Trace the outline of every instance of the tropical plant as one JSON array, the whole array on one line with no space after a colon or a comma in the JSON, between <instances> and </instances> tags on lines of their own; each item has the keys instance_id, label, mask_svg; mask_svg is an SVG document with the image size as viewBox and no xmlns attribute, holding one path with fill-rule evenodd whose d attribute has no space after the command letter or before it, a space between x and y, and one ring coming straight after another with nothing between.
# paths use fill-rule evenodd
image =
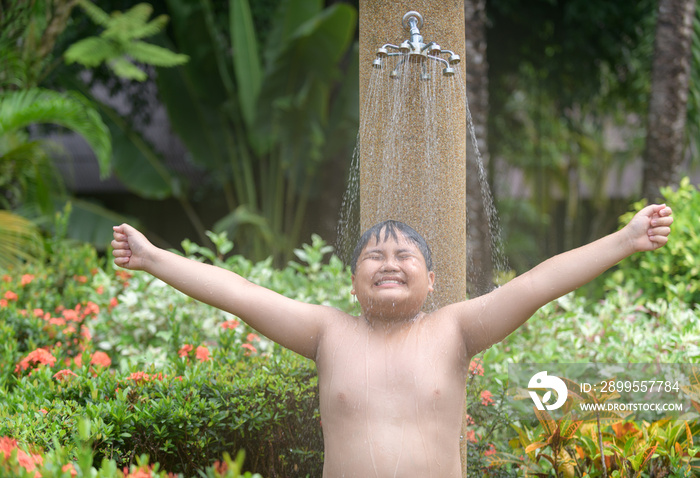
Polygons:
<instances>
[{"instance_id":1,"label":"tropical plant","mask_svg":"<svg viewBox=\"0 0 700 478\"><path fill-rule=\"evenodd\" d=\"M5 197L3 208L16 209L31 218L49 217L54 213L55 203L66 196L47 152L48 145L44 142L31 139L25 128L33 125L49 123L63 126L80 134L95 152L103 174L108 173L111 150L110 135L99 115L85 99L74 93L62 93L36 87L24 90L0 92L0 184L14 193L11 197ZM23 231L16 231L17 237L24 237L25 242L37 237L35 229L29 222L15 218L12 223L15 229L22 224L26 225ZM24 255L0 249L1 262L7 262ZM9 215L5 214L1 228L10 226Z\"/></svg>"},{"instance_id":2,"label":"tropical plant","mask_svg":"<svg viewBox=\"0 0 700 478\"><path fill-rule=\"evenodd\" d=\"M107 29L99 36L77 41L65 51L66 62L75 62L92 68L105 61L119 74L128 78L143 78L143 72L131 60L150 65L168 66L185 62L186 57L140 40L161 31L167 19L162 15L148 22L152 9L148 4L139 4L123 14L116 12L109 15L87 0L38 0L30 2L21 2L0 12L0 55L7 60L7 67L0 72L0 184L8 191L2 205L37 222L52 223L49 218L70 199L72 208L70 233L72 237L104 246L109 241L110 225L125 220L122 216L109 211L95 203L70 197L66 192L60 173L54 168L50 150L56 148L53 143L34 139L27 132L27 127L45 124L58 125L82 136L96 155L102 179L122 164L111 154L118 151L120 159L128 156L130 151L124 151L122 140L113 151L110 129L120 132L113 124L121 119L100 102L87 100L92 96L80 80L70 84L69 90L60 92L37 86L62 63L62 57L54 49L59 36L64 30L74 6L80 4L91 18ZM150 179L143 169L135 177ZM105 110L104 121L96 107ZM33 237L27 230L23 237ZM129 144L137 144L138 137Z\"/></svg>"},{"instance_id":3,"label":"tropical plant","mask_svg":"<svg viewBox=\"0 0 700 478\"><path fill-rule=\"evenodd\" d=\"M140 3L125 12L116 11L108 14L88 0L78 0L78 4L82 7L91 20L105 29L99 36L82 39L70 46L63 55L68 64L76 62L91 69L105 63L118 77L131 80L143 81L148 78L148 73L133 62L162 67L170 67L183 64L189 59L186 55L178 54L159 46L142 41L141 39L157 34L164 29L168 20L167 16L161 15L148 22L154 8L148 4Z\"/></svg>"},{"instance_id":4,"label":"tropical plant","mask_svg":"<svg viewBox=\"0 0 700 478\"><path fill-rule=\"evenodd\" d=\"M160 96L167 107L173 128L186 145L194 161L209 172L229 213L214 226L217 231L227 230L241 252L256 259L277 252L288 256L297 243L305 218L306 207L316 188L321 165L343 142L355 137L356 104L353 100L357 87L356 60L353 55L345 81L341 82L339 66L353 39L356 14L351 6L341 3L324 8L321 1L283 0L274 16L263 51L259 50L258 39L247 0L230 0L225 26L210 0L195 4L181 0L167 0L172 19L172 39L178 50L191 57L187 65L157 72Z\"/></svg>"}]
</instances>

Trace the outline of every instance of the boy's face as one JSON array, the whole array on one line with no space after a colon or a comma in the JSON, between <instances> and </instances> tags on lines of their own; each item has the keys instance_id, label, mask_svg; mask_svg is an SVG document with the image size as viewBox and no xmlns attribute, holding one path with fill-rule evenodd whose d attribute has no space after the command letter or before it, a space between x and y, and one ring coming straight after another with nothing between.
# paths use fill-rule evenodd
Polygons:
<instances>
[{"instance_id":1,"label":"boy's face","mask_svg":"<svg viewBox=\"0 0 700 478\"><path fill-rule=\"evenodd\" d=\"M425 259L416 244L398 233L398 241L390 236L383 242L384 230L378 242L373 236L359 255L352 281L353 286L352 293L357 296L364 315L385 318L409 319L415 317L420 311L429 293L433 290L435 272L427 270Z\"/></svg>"}]
</instances>

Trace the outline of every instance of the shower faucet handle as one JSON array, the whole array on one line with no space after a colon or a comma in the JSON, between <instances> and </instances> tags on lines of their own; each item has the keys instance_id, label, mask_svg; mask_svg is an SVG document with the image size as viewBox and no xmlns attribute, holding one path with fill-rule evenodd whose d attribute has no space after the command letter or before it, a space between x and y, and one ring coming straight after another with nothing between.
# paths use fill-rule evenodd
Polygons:
<instances>
[{"instance_id":1,"label":"shower faucet handle","mask_svg":"<svg viewBox=\"0 0 700 478\"><path fill-rule=\"evenodd\" d=\"M415 11L409 11L403 16L402 20L402 24L405 30L410 31L412 27L410 20L414 18L416 22L416 26L419 30L423 25L423 18L421 14Z\"/></svg>"}]
</instances>

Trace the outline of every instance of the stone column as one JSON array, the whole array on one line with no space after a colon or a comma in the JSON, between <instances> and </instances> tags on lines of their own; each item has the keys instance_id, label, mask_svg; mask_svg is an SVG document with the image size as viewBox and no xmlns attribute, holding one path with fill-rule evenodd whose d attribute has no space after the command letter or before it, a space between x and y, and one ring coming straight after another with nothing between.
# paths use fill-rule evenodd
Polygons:
<instances>
[{"instance_id":1,"label":"stone column","mask_svg":"<svg viewBox=\"0 0 700 478\"><path fill-rule=\"evenodd\" d=\"M466 115L463 86L453 84L465 78L464 71L450 79L441 76L442 66L427 65L432 77L428 82L414 78L390 79L388 66L377 78L371 65L378 48L386 43L399 44L411 36L402 26L402 17L409 11L416 11L422 15L424 23L420 30L426 44L432 41L464 58L464 1L448 0L360 0L359 20L360 42L360 210L362 231L383 220L396 219L405 222L423 234L432 249L437 280L433 301L437 307L466 299L466 216L465 195ZM403 96L404 104L397 117L392 102L398 94ZM426 89L437 101L423 102ZM462 70L464 61L454 66ZM433 152L426 155L426 147ZM417 66L412 74L420 70Z\"/></svg>"},{"instance_id":2,"label":"stone column","mask_svg":"<svg viewBox=\"0 0 700 478\"><path fill-rule=\"evenodd\" d=\"M464 2L455 0L360 0L359 19L360 49L360 227L362 231L383 220L394 219L407 223L424 236L432 249L436 279L435 291L426 308L440 307L466 298L466 205L465 201L466 129L466 115L463 62L454 66L461 70L452 78L442 77L442 66L426 61L426 70L432 77L427 81L420 79L421 65L413 65L401 71L401 79L390 79L393 58L387 58L381 71L373 69L372 64L378 48L387 43L398 45L411 36L402 26L402 18L408 11L416 11L424 17L420 30L424 43L434 42L464 58L465 46L464 19ZM466 440L462 440L463 475L466 476Z\"/></svg>"}]
</instances>

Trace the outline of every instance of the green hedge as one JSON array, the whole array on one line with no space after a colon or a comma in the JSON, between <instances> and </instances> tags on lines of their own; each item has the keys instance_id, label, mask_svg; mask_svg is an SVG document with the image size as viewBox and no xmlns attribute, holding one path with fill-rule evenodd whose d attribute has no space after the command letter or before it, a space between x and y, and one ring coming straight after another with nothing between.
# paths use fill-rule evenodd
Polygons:
<instances>
[{"instance_id":1,"label":"green hedge","mask_svg":"<svg viewBox=\"0 0 700 478\"><path fill-rule=\"evenodd\" d=\"M91 442L96 461L111 459L120 469L145 454L164 469L193 477L227 453L234 455L241 449L246 452L246 468L267 476L320 476L322 467L322 435L318 407L315 365L310 361L275 346L233 316L194 301L149 275L115 269L89 247L52 241L53 259L46 265L31 265L3 276L0 287L0 435L49 450L59 444L75 457L78 449L75 443L77 422L86 417L91 421ZM217 244L216 252L187 243L184 250L195 259L211 258L217 265L232 268L252 280L294 298L351 309L349 276L337 257L323 264L328 248L319 238L296 253L300 260L281 270L273 270L268 262L253 264L239 256L225 257L224 252L230 244L223 236L211 236Z\"/></svg>"}]
</instances>

